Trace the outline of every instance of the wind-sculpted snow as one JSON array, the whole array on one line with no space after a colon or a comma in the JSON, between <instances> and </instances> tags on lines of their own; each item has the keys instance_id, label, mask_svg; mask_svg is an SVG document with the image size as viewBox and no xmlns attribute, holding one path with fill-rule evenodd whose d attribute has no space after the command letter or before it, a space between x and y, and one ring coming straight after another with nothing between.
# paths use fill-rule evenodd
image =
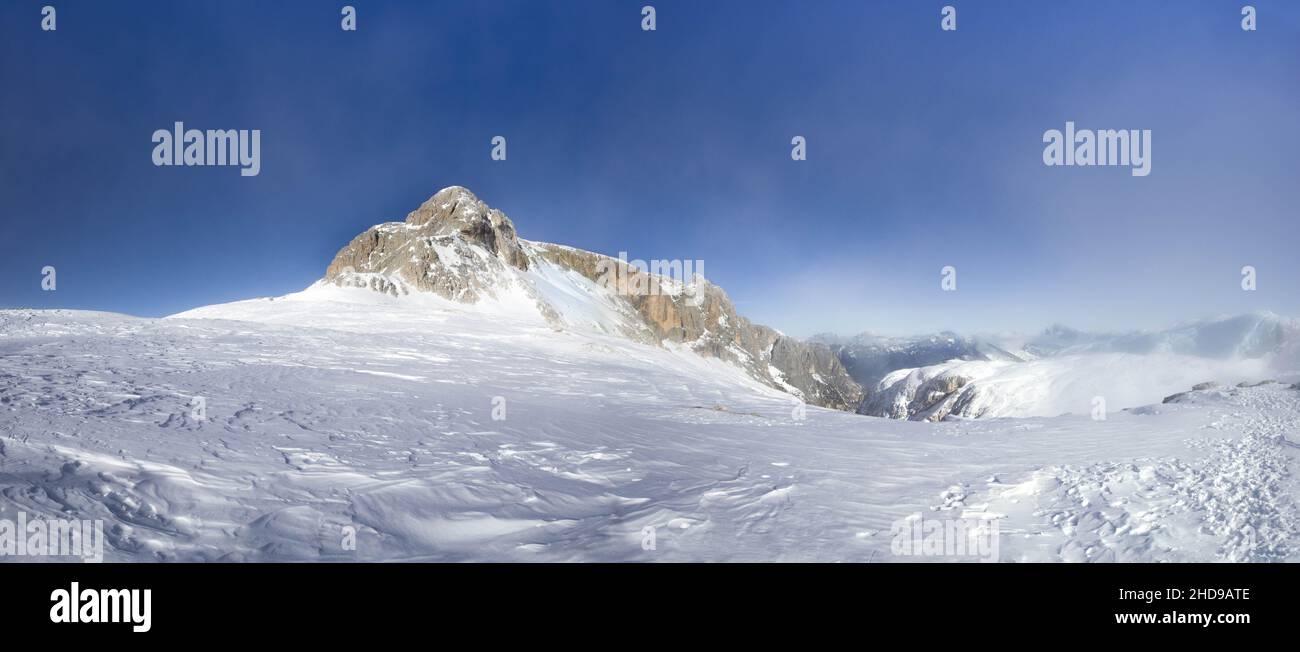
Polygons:
<instances>
[{"instance_id":1,"label":"wind-sculpted snow","mask_svg":"<svg viewBox=\"0 0 1300 652\"><path fill-rule=\"evenodd\" d=\"M791 396L755 380L737 367L672 344L655 346L595 332L555 331L534 316L485 312L431 296L416 302L332 285L282 299L217 306L163 321L67 311L0 311L0 516L104 519L109 561L208 560L819 561L945 561L946 557L897 557L891 550L891 527L911 515L938 518L975 514L1000 522L1000 560L1296 560L1295 459L1300 392L1284 384L1194 390L1176 403L1112 412L1104 422L1080 416L927 423L878 419L813 407L800 411ZM343 544L349 531L356 531L355 551Z\"/></svg>"}]
</instances>

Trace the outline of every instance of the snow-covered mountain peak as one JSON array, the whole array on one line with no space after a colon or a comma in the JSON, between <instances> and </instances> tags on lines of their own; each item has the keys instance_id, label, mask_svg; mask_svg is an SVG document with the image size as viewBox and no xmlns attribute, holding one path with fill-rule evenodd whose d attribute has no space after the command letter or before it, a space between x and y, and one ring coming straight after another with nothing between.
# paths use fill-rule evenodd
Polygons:
<instances>
[{"instance_id":1,"label":"snow-covered mountain peak","mask_svg":"<svg viewBox=\"0 0 1300 652\"><path fill-rule=\"evenodd\" d=\"M520 245L513 222L500 211L492 208L480 200L469 190L461 186L450 186L439 191L406 216L405 224L417 228L429 236L457 236L494 254L506 263L519 269L528 269L528 258Z\"/></svg>"},{"instance_id":2,"label":"snow-covered mountain peak","mask_svg":"<svg viewBox=\"0 0 1300 652\"><path fill-rule=\"evenodd\" d=\"M617 335L653 346L681 345L702 356L731 363L768 386L787 391L815 405L851 410L860 402L861 389L826 345L805 343L739 316L725 291L683 265L665 270L643 269L627 260L565 246L524 240L517 235L513 222L502 212L487 205L466 188L454 185L437 192L401 221L371 226L341 249L329 265L322 280L293 301L339 301L341 294L324 292L324 287L361 288L420 306L452 305L454 313L476 312L541 322L558 331ZM238 314L241 320L263 313L269 321L283 320L286 302L269 301L233 308L209 307L182 314L187 317ZM367 311L391 310L395 307L379 301ZM376 327L394 322L375 314Z\"/></svg>"}]
</instances>

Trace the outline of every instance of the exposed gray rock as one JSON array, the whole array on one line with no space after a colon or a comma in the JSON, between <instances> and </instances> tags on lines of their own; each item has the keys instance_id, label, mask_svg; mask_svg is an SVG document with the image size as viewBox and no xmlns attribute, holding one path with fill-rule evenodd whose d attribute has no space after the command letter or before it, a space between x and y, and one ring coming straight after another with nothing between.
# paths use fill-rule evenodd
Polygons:
<instances>
[{"instance_id":1,"label":"exposed gray rock","mask_svg":"<svg viewBox=\"0 0 1300 652\"><path fill-rule=\"evenodd\" d=\"M1207 381L1193 385L1190 391L1180 392L1166 397L1162 400L1162 404L1180 403L1187 399L1195 392L1218 389L1221 388L1220 384L1214 381ZM1254 383L1244 381L1236 385L1237 388L1247 388L1261 386L1277 382L1273 380L1265 380ZM1235 393L1236 389L1227 388L1227 391Z\"/></svg>"},{"instance_id":2,"label":"exposed gray rock","mask_svg":"<svg viewBox=\"0 0 1300 652\"><path fill-rule=\"evenodd\" d=\"M771 386L786 390L793 386L809 404L844 410L855 410L861 398L861 388L848 375L829 347L788 337L766 326L758 325L739 315L723 289L700 277L695 280L691 293L666 291L663 286L671 281L639 270L611 257L573 248L535 243L537 252L547 260L598 282L602 272L602 265L615 267L630 278L629 284L644 283L655 289L647 293L619 295L630 305L652 334L652 340L687 344L698 353L740 365L752 376ZM780 371L780 378L772 375L772 367Z\"/></svg>"},{"instance_id":3,"label":"exposed gray rock","mask_svg":"<svg viewBox=\"0 0 1300 652\"><path fill-rule=\"evenodd\" d=\"M807 400L816 404L843 410L853 410L858 406L861 396L861 389L848 375L833 352L825 345L804 342L782 335L778 335L771 349L771 364L784 373L786 382L808 393Z\"/></svg>"},{"instance_id":4,"label":"exposed gray rock","mask_svg":"<svg viewBox=\"0 0 1300 652\"><path fill-rule=\"evenodd\" d=\"M1248 381L1243 381L1237 384L1237 388L1248 388L1257 387L1269 384L1274 384L1278 381L1270 379L1267 379L1252 383Z\"/></svg>"},{"instance_id":5,"label":"exposed gray rock","mask_svg":"<svg viewBox=\"0 0 1300 652\"><path fill-rule=\"evenodd\" d=\"M441 190L406 217L406 223L416 227L426 227L434 236L457 235L472 243L480 245L514 267L523 270L528 268L528 260L522 249L513 224L503 213L486 205L468 190L458 185Z\"/></svg>"},{"instance_id":6,"label":"exposed gray rock","mask_svg":"<svg viewBox=\"0 0 1300 652\"><path fill-rule=\"evenodd\" d=\"M466 189L454 186L440 191L407 216L406 221L377 224L356 237L336 255L326 271L325 280L340 285L365 287L396 296L415 290L435 293L449 299L472 303L485 296L494 296L501 288L494 282L505 265L526 271L529 262L517 239L513 225L503 214L488 207Z\"/></svg>"}]
</instances>

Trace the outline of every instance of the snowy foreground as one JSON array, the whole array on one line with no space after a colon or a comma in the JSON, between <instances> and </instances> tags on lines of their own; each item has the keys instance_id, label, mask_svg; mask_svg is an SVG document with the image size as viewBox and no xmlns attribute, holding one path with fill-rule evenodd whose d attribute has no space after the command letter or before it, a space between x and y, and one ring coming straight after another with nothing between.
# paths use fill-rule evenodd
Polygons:
<instances>
[{"instance_id":1,"label":"snowy foreground","mask_svg":"<svg viewBox=\"0 0 1300 652\"><path fill-rule=\"evenodd\" d=\"M1100 422L1087 415L910 423L809 407L721 362L608 335L558 330L525 313L467 308L431 297L396 299L361 290L317 286L299 295L212 307L161 320L76 311L0 311L0 519L25 514L105 521L108 561L232 560L757 561L950 561L946 556L898 556L891 550L892 528L910 515L938 519L977 515L998 522L1001 561L1291 561L1300 558L1296 501L1300 392L1282 384L1194 391L1176 403L1112 412ZM356 533L355 551L342 544L349 530Z\"/></svg>"}]
</instances>

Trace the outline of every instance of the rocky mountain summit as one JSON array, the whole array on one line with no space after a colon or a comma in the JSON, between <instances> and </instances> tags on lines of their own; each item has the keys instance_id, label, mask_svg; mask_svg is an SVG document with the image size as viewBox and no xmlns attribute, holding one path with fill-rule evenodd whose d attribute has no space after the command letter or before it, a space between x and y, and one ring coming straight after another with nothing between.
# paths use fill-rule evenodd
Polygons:
<instances>
[{"instance_id":1,"label":"rocky mountain summit","mask_svg":"<svg viewBox=\"0 0 1300 652\"><path fill-rule=\"evenodd\" d=\"M377 291L395 295L418 291L432 292L449 299L471 303L494 294L493 279L502 275L507 266L523 271L529 269L529 259L515 233L513 225L502 213L485 205L464 188L452 187L441 191L406 216L406 221L378 224L357 236L337 254L327 269L325 280L342 285L363 285Z\"/></svg>"},{"instance_id":2,"label":"rocky mountain summit","mask_svg":"<svg viewBox=\"0 0 1300 652\"><path fill-rule=\"evenodd\" d=\"M756 380L802 398L810 404L844 410L856 410L861 400L861 389L828 346L790 337L739 316L725 292L698 273L689 278L675 278L636 266L622 259L569 247L520 239L510 218L485 204L466 188L454 186L441 190L400 222L386 222L369 228L340 250L328 267L323 282L345 287L361 287L397 297L426 292L463 304L494 303L523 304L539 313L555 330L588 329L620 335L649 344L686 346L698 354L738 365Z\"/></svg>"}]
</instances>

